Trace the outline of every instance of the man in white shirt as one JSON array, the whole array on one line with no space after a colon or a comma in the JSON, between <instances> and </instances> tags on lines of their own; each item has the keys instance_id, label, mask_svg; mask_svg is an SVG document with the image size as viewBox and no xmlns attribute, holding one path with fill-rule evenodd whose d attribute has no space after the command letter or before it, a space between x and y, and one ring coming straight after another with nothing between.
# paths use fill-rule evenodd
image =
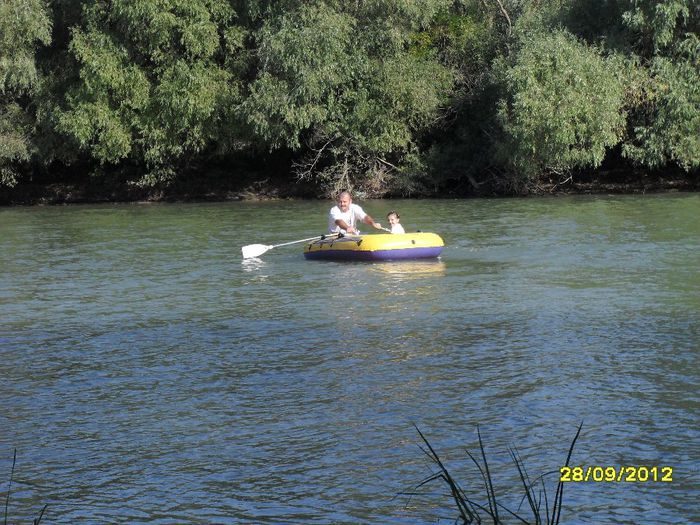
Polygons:
<instances>
[{"instance_id":1,"label":"man in white shirt","mask_svg":"<svg viewBox=\"0 0 700 525\"><path fill-rule=\"evenodd\" d=\"M329 213L329 233L345 233L353 235L359 235L360 231L356 228L359 222L363 222L377 229L382 230L382 225L376 222L358 205L352 203L352 197L348 191L343 191L338 195L337 205L332 208Z\"/></svg>"}]
</instances>

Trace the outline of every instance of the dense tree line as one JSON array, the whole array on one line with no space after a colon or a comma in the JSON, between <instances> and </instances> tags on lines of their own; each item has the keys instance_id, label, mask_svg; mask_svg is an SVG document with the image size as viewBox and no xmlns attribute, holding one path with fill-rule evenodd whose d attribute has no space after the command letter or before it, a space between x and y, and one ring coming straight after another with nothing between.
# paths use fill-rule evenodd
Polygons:
<instances>
[{"instance_id":1,"label":"dense tree line","mask_svg":"<svg viewBox=\"0 0 700 525\"><path fill-rule=\"evenodd\" d=\"M61 168L89 173L96 178L118 175L141 186L165 185L179 177L196 177L212 165L226 166L231 178L241 177L245 166L262 165L273 155L290 178L310 181L323 192L349 186L373 195L444 191L454 187L519 193L543 175L565 178L574 170L597 169L605 162L630 168L683 170L691 175L700 169L700 3L695 0L249 0L0 0L0 185L12 186L39 173L58 173Z\"/></svg>"}]
</instances>

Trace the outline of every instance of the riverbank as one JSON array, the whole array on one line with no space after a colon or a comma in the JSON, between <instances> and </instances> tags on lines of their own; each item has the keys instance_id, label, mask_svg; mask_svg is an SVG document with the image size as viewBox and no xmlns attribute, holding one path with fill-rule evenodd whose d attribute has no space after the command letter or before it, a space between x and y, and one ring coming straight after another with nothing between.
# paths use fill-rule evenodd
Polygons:
<instances>
[{"instance_id":1,"label":"riverbank","mask_svg":"<svg viewBox=\"0 0 700 525\"><path fill-rule=\"evenodd\" d=\"M0 187L0 205L46 205L117 202L213 202L251 200L255 201L287 199L324 198L323 192L315 186L287 179L264 176L250 176L242 179L215 175L177 180L169 186L153 187L142 187L127 181L92 178L87 176L69 179L61 182L24 182L13 188ZM700 191L700 175L636 172L619 170L588 174L578 173L562 180L554 178L542 177L517 194L504 194L484 184L475 188L472 184L441 188L434 191L409 195L408 197L455 198L589 194L633 194ZM407 197L402 195L388 193L385 197Z\"/></svg>"}]
</instances>

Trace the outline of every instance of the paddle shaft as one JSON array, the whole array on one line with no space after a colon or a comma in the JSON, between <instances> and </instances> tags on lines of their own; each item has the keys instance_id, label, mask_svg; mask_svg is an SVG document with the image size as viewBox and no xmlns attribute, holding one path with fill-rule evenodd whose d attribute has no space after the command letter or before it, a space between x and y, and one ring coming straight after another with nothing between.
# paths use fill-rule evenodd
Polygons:
<instances>
[{"instance_id":1,"label":"paddle shaft","mask_svg":"<svg viewBox=\"0 0 700 525\"><path fill-rule=\"evenodd\" d=\"M322 239L321 240L332 237L335 237L339 235L337 232L333 234L324 235L320 236L321 237L317 236L310 238L293 241L279 244L270 247L273 248L284 246L305 242Z\"/></svg>"},{"instance_id":2,"label":"paddle shaft","mask_svg":"<svg viewBox=\"0 0 700 525\"><path fill-rule=\"evenodd\" d=\"M338 233L324 235L274 245L255 244L243 246L241 249L243 258L245 259L257 257L274 248L311 241L320 240L324 240L328 238L338 238L343 235Z\"/></svg>"}]
</instances>

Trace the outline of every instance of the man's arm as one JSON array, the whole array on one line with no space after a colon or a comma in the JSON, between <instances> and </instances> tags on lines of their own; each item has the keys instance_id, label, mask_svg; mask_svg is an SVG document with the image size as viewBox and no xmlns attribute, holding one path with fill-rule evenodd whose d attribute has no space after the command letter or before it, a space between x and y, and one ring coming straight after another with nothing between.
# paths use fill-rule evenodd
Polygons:
<instances>
[{"instance_id":1,"label":"man's arm","mask_svg":"<svg viewBox=\"0 0 700 525\"><path fill-rule=\"evenodd\" d=\"M374 220L370 215L366 214L363 220L363 222L374 227L376 229L382 229L381 224L374 221Z\"/></svg>"},{"instance_id":2,"label":"man's arm","mask_svg":"<svg viewBox=\"0 0 700 525\"><path fill-rule=\"evenodd\" d=\"M335 224L341 228L343 230L350 234L356 234L357 230L353 228L352 228L342 219L335 219Z\"/></svg>"}]
</instances>

